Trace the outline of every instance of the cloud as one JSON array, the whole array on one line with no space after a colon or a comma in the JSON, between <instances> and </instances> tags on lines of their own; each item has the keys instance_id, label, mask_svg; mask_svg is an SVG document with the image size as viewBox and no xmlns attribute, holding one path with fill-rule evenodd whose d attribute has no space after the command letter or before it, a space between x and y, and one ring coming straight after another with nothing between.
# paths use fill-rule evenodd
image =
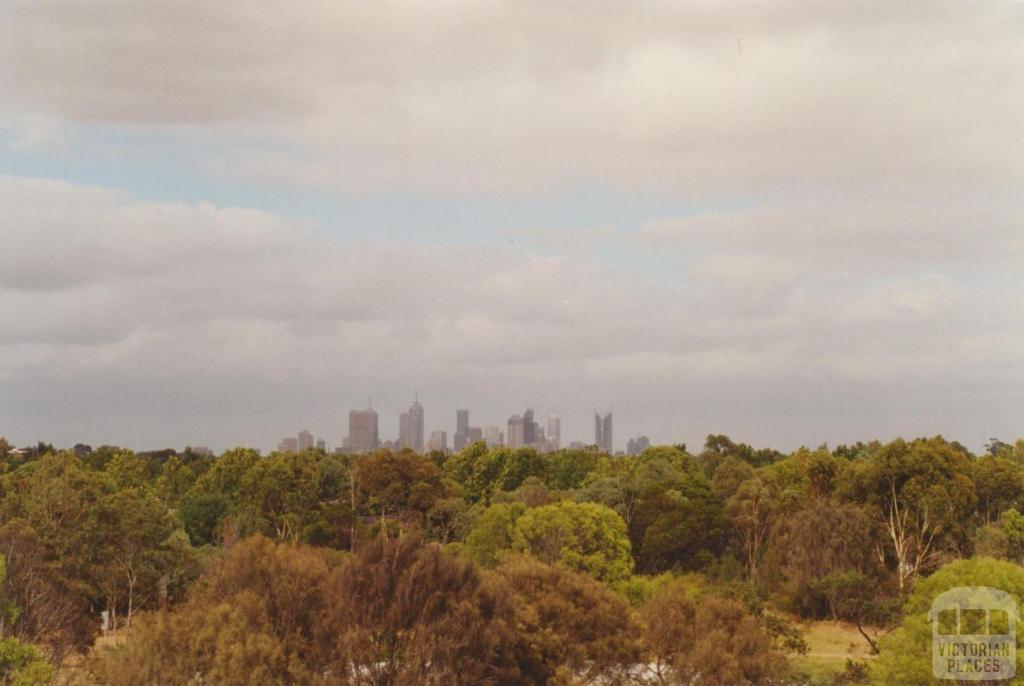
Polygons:
<instances>
[{"instance_id":1,"label":"cloud","mask_svg":"<svg viewBox=\"0 0 1024 686\"><path fill-rule=\"evenodd\" d=\"M238 137L228 151L209 155L208 170L240 180L307 185L353 192L402 187L443 194L485 193L540 194L588 183L692 198L866 192L936 189L1011 193L1023 180L1020 128L1024 107L1019 39L1024 9L1015 5L857 3L856 7L799 3L688 5L654 2L590 5L585 13L570 3L511 2L471 3L256 2L241 6L188 0L130 3L36 0L8 3L0 28L0 81L14 109L76 122L108 122Z\"/></svg>"},{"instance_id":2,"label":"cloud","mask_svg":"<svg viewBox=\"0 0 1024 686\"><path fill-rule=\"evenodd\" d=\"M620 402L621 417L673 441L678 411L711 428L725 430L737 415L724 407L735 395L800 406L800 393L819 399L853 393L867 383L903 390L906 402L953 387L1001 388L1024 372L1018 341L1024 327L1009 305L1020 286L986 302L983 285L942 277L897 275L866 269L859 279L830 280L828 267L757 254L723 239L679 275L624 273L592 260L537 254L520 247L360 242L329 238L320 227L245 208L145 201L119 191L33 178L1 177L0 208L7 228L0 234L0 398L7 416L52 438L182 442L198 437L222 445L245 439L269 447L287 422L318 423L336 443L344 433L342 412L373 393L380 402L403 403L417 387L428 396L438 425L458 405L473 403L491 423L538 401L556 412L576 412L582 403ZM787 416L785 426L763 429L767 437L788 435L821 422L844 436L843 413L865 411L844 403L835 415Z\"/></svg>"},{"instance_id":3,"label":"cloud","mask_svg":"<svg viewBox=\"0 0 1024 686\"><path fill-rule=\"evenodd\" d=\"M230 443L244 437L268 447L287 423L308 423L337 443L344 431L343 412L373 393L382 407L398 407L418 388L438 418L467 403L493 423L535 401L567 414L616 402L617 425L692 444L711 429L776 444L920 433L978 436L986 423L1018 428L1023 376L1021 298L1024 69L1019 47L1024 5L769 2L765 4L591 3L509 2L260 2L15 0L0 5L0 123L17 158L50 160L0 177L0 413L31 438ZM345 196L469 198L496 215L519 201L563 200L557 219L514 215L513 244L486 237L473 244L343 239L346 227L295 221L268 199L261 210L216 200L225 187L251 198L267 187L301 199ZM158 139L189 153L174 161L211 202L152 201L114 189L18 175L81 157L104 170L108 151ZM659 212L630 223L565 221L579 189L691 211ZM82 143L99 131L103 153ZM116 186L117 170L94 176Z\"/></svg>"}]
</instances>

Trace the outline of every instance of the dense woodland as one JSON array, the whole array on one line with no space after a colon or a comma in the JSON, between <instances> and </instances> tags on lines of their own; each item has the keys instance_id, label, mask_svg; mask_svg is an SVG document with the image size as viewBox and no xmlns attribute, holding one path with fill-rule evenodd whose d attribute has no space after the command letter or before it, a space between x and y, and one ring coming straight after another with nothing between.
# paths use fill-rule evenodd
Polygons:
<instances>
[{"instance_id":1,"label":"dense woodland","mask_svg":"<svg viewBox=\"0 0 1024 686\"><path fill-rule=\"evenodd\" d=\"M250 449L233 449L215 457L171 450L139 454L109 446L58 451L47 445L17 454L0 438L0 681L5 684L226 685L674 684L696 686L931 683L926 613L931 596L964 583L998 586L1024 598L1024 439L1013 445L993 441L982 456L940 437L781 452L735 443L725 436L709 436L700 452L677 446L652 447L638 457L609 456L590 449L543 453L473 445L457 454L398 452L349 456L312 451L262 456ZM807 619L836 619L854 625L873 655L826 677L804 675L792 662L806 648L798 626Z\"/></svg>"}]
</instances>

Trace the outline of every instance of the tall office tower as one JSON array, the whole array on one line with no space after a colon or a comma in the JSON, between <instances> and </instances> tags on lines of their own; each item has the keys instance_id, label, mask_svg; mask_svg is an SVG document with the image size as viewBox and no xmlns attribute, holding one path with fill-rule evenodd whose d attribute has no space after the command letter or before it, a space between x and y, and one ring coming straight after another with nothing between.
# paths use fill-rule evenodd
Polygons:
<instances>
[{"instance_id":1,"label":"tall office tower","mask_svg":"<svg viewBox=\"0 0 1024 686\"><path fill-rule=\"evenodd\" d=\"M514 415L508 419L508 447L513 448L522 447L525 443L524 419L519 415Z\"/></svg>"},{"instance_id":2,"label":"tall office tower","mask_svg":"<svg viewBox=\"0 0 1024 686\"><path fill-rule=\"evenodd\" d=\"M613 454L613 437L612 428L613 424L612 413L609 412L603 419L599 414L595 413L595 443L599 449L609 454Z\"/></svg>"},{"instance_id":3,"label":"tall office tower","mask_svg":"<svg viewBox=\"0 0 1024 686\"><path fill-rule=\"evenodd\" d=\"M314 444L314 436L307 430L302 430L299 434L297 443L299 451L302 451L313 448Z\"/></svg>"},{"instance_id":4,"label":"tall office tower","mask_svg":"<svg viewBox=\"0 0 1024 686\"><path fill-rule=\"evenodd\" d=\"M489 447L495 447L503 445L503 437L499 427L491 425L491 426L485 426L482 433L483 439Z\"/></svg>"},{"instance_id":5,"label":"tall office tower","mask_svg":"<svg viewBox=\"0 0 1024 686\"><path fill-rule=\"evenodd\" d=\"M648 437L644 435L640 435L634 438L629 439L627 443L627 455L632 456L638 456L643 453L646 449L650 447L650 442Z\"/></svg>"},{"instance_id":6,"label":"tall office tower","mask_svg":"<svg viewBox=\"0 0 1024 686\"><path fill-rule=\"evenodd\" d=\"M435 451L447 452L447 433L442 430L434 430L431 434L428 444L428 450Z\"/></svg>"},{"instance_id":7,"label":"tall office tower","mask_svg":"<svg viewBox=\"0 0 1024 686\"><path fill-rule=\"evenodd\" d=\"M326 452L327 448L325 440L321 438L316 440L316 448L321 451Z\"/></svg>"},{"instance_id":8,"label":"tall office tower","mask_svg":"<svg viewBox=\"0 0 1024 686\"><path fill-rule=\"evenodd\" d=\"M532 409L528 409L524 412L523 419L523 445L532 445L537 443L536 429L537 425L534 419L534 414Z\"/></svg>"},{"instance_id":9,"label":"tall office tower","mask_svg":"<svg viewBox=\"0 0 1024 686\"><path fill-rule=\"evenodd\" d=\"M294 437L286 437L278 444L278 452L298 452L298 440Z\"/></svg>"},{"instance_id":10,"label":"tall office tower","mask_svg":"<svg viewBox=\"0 0 1024 686\"><path fill-rule=\"evenodd\" d=\"M370 407L365 410L352 410L349 414L349 427L348 436L345 441L345 448L347 452L358 453L372 452L380 446L378 427L378 414Z\"/></svg>"},{"instance_id":11,"label":"tall office tower","mask_svg":"<svg viewBox=\"0 0 1024 686\"><path fill-rule=\"evenodd\" d=\"M421 454L424 450L424 413L423 406L415 399L408 410L400 416L400 444L402 448L409 448Z\"/></svg>"},{"instance_id":12,"label":"tall office tower","mask_svg":"<svg viewBox=\"0 0 1024 686\"><path fill-rule=\"evenodd\" d=\"M457 410L457 425L455 434L453 436L453 450L459 451L466 447L470 442L469 431L469 410Z\"/></svg>"},{"instance_id":13,"label":"tall office tower","mask_svg":"<svg viewBox=\"0 0 1024 686\"><path fill-rule=\"evenodd\" d=\"M558 450L561 446L561 430L560 419L554 415L549 415L547 422L547 439L553 450Z\"/></svg>"}]
</instances>

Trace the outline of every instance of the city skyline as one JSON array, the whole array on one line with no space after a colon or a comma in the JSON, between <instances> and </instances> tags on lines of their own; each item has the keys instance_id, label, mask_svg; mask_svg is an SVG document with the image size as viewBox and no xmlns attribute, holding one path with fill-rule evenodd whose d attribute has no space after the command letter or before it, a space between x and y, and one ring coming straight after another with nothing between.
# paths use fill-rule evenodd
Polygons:
<instances>
[{"instance_id":1,"label":"city skyline","mask_svg":"<svg viewBox=\"0 0 1024 686\"><path fill-rule=\"evenodd\" d=\"M614 402L616 424L660 442L699 443L712 432L779 449L942 434L978 451L990 437L1017 436L1024 425L1024 230L1024 89L1019 87L1021 6L1014 3L637 3L579 8L513 3L400 4L381 12L359 3L297 0L284 21L264 7L238 13L218 3L173 3L160 12L143 3L6 3L0 25L0 281L0 431L13 442L110 443L147 447L180 443L277 445L281 431L309 428L339 442L339 411L379 401L381 435L392 436L415 388L435 418L466 408L507 432L507 418L529 407L561 414L565 440L592 440L592 412Z\"/></svg>"}]
</instances>

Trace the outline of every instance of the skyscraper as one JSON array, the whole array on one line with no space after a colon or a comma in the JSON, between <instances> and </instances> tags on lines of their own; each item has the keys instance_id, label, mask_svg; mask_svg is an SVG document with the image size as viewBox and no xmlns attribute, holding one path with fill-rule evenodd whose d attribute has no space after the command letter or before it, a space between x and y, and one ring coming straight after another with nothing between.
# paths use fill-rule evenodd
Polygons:
<instances>
[{"instance_id":1,"label":"skyscraper","mask_svg":"<svg viewBox=\"0 0 1024 686\"><path fill-rule=\"evenodd\" d=\"M489 447L495 447L503 445L504 441L504 437L498 426L489 425L483 428L482 435L483 439Z\"/></svg>"},{"instance_id":2,"label":"skyscraper","mask_svg":"<svg viewBox=\"0 0 1024 686\"><path fill-rule=\"evenodd\" d=\"M455 434L453 436L453 447L455 451L460 451L470 443L469 410L457 410L457 425Z\"/></svg>"},{"instance_id":3,"label":"skyscraper","mask_svg":"<svg viewBox=\"0 0 1024 686\"><path fill-rule=\"evenodd\" d=\"M442 430L434 430L431 434L428 444L428 450L435 451L447 452L447 433Z\"/></svg>"},{"instance_id":4,"label":"skyscraper","mask_svg":"<svg viewBox=\"0 0 1024 686\"><path fill-rule=\"evenodd\" d=\"M508 419L507 443L508 447L513 448L522 447L525 443L524 419L519 415L514 415Z\"/></svg>"},{"instance_id":5,"label":"skyscraper","mask_svg":"<svg viewBox=\"0 0 1024 686\"><path fill-rule=\"evenodd\" d=\"M643 453L643 451L650 447L650 442L647 436L643 435L627 440L627 455L633 456L637 456Z\"/></svg>"},{"instance_id":6,"label":"skyscraper","mask_svg":"<svg viewBox=\"0 0 1024 686\"><path fill-rule=\"evenodd\" d=\"M298 435L297 447L299 451L307 450L313 448L314 444L314 437L308 430L304 429Z\"/></svg>"},{"instance_id":7,"label":"skyscraper","mask_svg":"<svg viewBox=\"0 0 1024 686\"><path fill-rule=\"evenodd\" d=\"M298 440L294 437L286 437L278 444L278 452L288 452L290 453L297 452L298 448Z\"/></svg>"},{"instance_id":8,"label":"skyscraper","mask_svg":"<svg viewBox=\"0 0 1024 686\"><path fill-rule=\"evenodd\" d=\"M402 448L409 448L421 454L424 450L424 413L423 406L415 399L408 410L400 416L400 435L399 440Z\"/></svg>"},{"instance_id":9,"label":"skyscraper","mask_svg":"<svg viewBox=\"0 0 1024 686\"><path fill-rule=\"evenodd\" d=\"M549 415L547 422L547 440L551 445L552 449L557 450L561 447L561 431L560 418L554 415Z\"/></svg>"},{"instance_id":10,"label":"skyscraper","mask_svg":"<svg viewBox=\"0 0 1024 686\"><path fill-rule=\"evenodd\" d=\"M534 420L534 414L532 408L526 410L523 415L523 445L532 445L537 443L536 424Z\"/></svg>"},{"instance_id":11,"label":"skyscraper","mask_svg":"<svg viewBox=\"0 0 1024 686\"><path fill-rule=\"evenodd\" d=\"M378 430L378 414L370 407L365 410L352 410L349 414L349 430L344 447L347 452L360 453L371 452L377 449L380 444Z\"/></svg>"},{"instance_id":12,"label":"skyscraper","mask_svg":"<svg viewBox=\"0 0 1024 686\"><path fill-rule=\"evenodd\" d=\"M613 454L613 422L612 413L610 412L603 418L597 413L595 413L595 443L600 450L609 454Z\"/></svg>"}]
</instances>

